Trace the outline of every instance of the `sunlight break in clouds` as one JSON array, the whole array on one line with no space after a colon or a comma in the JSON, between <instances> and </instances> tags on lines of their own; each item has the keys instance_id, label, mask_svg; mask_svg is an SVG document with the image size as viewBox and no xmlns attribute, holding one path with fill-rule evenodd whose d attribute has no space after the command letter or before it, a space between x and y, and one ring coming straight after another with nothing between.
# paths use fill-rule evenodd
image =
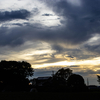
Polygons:
<instances>
[{"instance_id":1,"label":"sunlight break in clouds","mask_svg":"<svg viewBox=\"0 0 100 100\"><path fill-rule=\"evenodd\" d=\"M33 68L40 68L40 69L44 67L57 66L62 66L63 67L67 66L80 65L78 66L82 65L86 65L87 67L90 66L96 65L100 65L100 57L95 58L90 60L84 60L82 61L78 60L74 61L76 60L68 61L57 62L48 64L37 65L35 67L33 64ZM95 69L95 68L94 67L94 69Z\"/></svg>"},{"instance_id":2,"label":"sunlight break in clouds","mask_svg":"<svg viewBox=\"0 0 100 100\"><path fill-rule=\"evenodd\" d=\"M57 62L49 64L38 65L34 66L33 64L33 68L39 68L40 69L45 67L58 66L63 66L61 67L68 65L68 66L75 65L75 62L71 62L64 61L60 62Z\"/></svg>"}]
</instances>

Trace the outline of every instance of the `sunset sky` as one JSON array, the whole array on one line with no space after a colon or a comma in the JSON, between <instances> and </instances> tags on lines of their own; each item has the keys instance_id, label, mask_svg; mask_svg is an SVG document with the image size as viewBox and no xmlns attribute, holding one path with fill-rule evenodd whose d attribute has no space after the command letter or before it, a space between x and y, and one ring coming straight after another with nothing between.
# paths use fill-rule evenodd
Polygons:
<instances>
[{"instance_id":1,"label":"sunset sky","mask_svg":"<svg viewBox=\"0 0 100 100\"><path fill-rule=\"evenodd\" d=\"M34 77L43 76L50 76L52 73L52 71L56 71L55 72L59 69L63 67L72 69L74 73L82 75L86 83L87 77L88 79L90 84L99 85L97 81L97 74L100 74L100 0L0 0L0 60L7 60L26 61L30 63L34 69L35 70L34 75Z\"/></svg>"}]
</instances>

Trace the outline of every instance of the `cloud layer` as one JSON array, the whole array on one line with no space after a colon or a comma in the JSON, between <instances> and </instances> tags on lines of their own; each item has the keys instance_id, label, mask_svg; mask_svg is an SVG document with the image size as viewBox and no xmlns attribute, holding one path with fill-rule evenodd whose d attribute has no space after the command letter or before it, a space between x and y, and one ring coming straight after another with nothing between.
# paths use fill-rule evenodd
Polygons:
<instances>
[{"instance_id":1,"label":"cloud layer","mask_svg":"<svg viewBox=\"0 0 100 100\"><path fill-rule=\"evenodd\" d=\"M96 34L99 34L100 30L99 25L100 27L100 23L99 21L100 19L99 8L100 1L98 0L94 1L88 0L89 1L84 0L80 0L75 3L63 0L64 1L60 1L60 0L56 2L52 2L53 6L49 4L49 7L53 9L53 12L61 19L59 19L62 25L60 26L53 27L53 30L52 28L43 26L42 23L34 23L34 19L33 18L33 23L30 23L32 19L32 12L31 12L27 10L23 9L12 11L10 11L0 12L0 21L3 22L1 25L0 30L1 37L0 41L0 45L3 46L16 46L24 44L27 41L40 41L49 43L52 47L52 49L54 49L61 52L68 51L69 49L72 51L76 51L74 50L80 51L80 47L81 48L87 50L87 49L92 52L94 51L99 53L99 45L95 45L91 46L88 44L82 45ZM12 25L18 26L20 26L15 28L3 27L5 21L5 26L6 26L6 21L10 23L11 20L17 20L22 19L26 20L28 18L29 21L21 23L20 22L20 21L16 23L12 23ZM40 16L52 16L52 14L45 13ZM48 5L48 2L46 2L46 5ZM80 2L80 5L78 5L79 3L77 2ZM33 16L37 16L35 15L33 14ZM77 49L75 48L79 48L79 49Z\"/></svg>"}]
</instances>

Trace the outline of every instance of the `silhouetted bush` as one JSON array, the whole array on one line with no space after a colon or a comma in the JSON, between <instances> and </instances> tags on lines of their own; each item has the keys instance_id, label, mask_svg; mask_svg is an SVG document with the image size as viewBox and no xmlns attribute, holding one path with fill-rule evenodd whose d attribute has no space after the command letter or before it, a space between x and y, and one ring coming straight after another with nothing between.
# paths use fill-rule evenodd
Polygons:
<instances>
[{"instance_id":1,"label":"silhouetted bush","mask_svg":"<svg viewBox=\"0 0 100 100\"><path fill-rule=\"evenodd\" d=\"M88 89L86 85L85 84L84 80L82 76L75 74L73 74L68 78L67 83L68 88L69 86L70 91L75 92L73 91L78 91L76 92L81 91L88 91Z\"/></svg>"}]
</instances>

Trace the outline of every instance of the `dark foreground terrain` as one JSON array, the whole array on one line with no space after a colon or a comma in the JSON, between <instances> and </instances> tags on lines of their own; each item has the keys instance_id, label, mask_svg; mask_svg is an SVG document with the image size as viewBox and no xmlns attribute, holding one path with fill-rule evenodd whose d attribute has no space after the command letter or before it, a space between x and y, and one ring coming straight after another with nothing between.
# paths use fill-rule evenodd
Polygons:
<instances>
[{"instance_id":1,"label":"dark foreground terrain","mask_svg":"<svg viewBox=\"0 0 100 100\"><path fill-rule=\"evenodd\" d=\"M17 92L10 93L12 92L8 93L7 92L5 93L0 93L0 100L100 100L100 92L91 92L77 93L28 93L30 92L26 93L28 92L24 93L20 92L16 93Z\"/></svg>"}]
</instances>

